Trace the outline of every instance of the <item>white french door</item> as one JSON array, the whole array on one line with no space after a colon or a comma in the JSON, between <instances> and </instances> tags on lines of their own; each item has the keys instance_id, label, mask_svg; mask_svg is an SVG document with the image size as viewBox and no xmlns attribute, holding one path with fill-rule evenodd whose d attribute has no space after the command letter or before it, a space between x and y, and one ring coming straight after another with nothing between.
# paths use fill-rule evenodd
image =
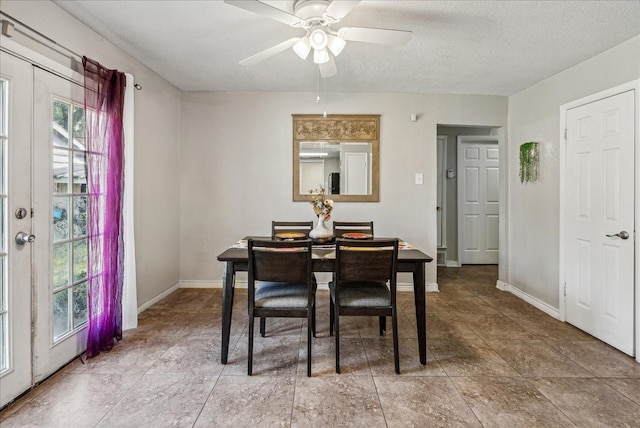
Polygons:
<instances>
[{"instance_id":1,"label":"white french door","mask_svg":"<svg viewBox=\"0 0 640 428\"><path fill-rule=\"evenodd\" d=\"M458 250L459 264L499 264L499 259L499 149L497 137L485 136L458 136L458 143Z\"/></svg>"},{"instance_id":2,"label":"white french door","mask_svg":"<svg viewBox=\"0 0 640 428\"><path fill-rule=\"evenodd\" d=\"M366 195L370 193L368 182L369 184L368 169L368 153L358 152L344 152L345 186L344 193L350 195Z\"/></svg>"},{"instance_id":3,"label":"white french door","mask_svg":"<svg viewBox=\"0 0 640 428\"><path fill-rule=\"evenodd\" d=\"M87 313L86 278L87 273L86 216L86 181L85 166L83 92L81 85L43 70L5 52L0 52L0 61L2 113L0 117L0 139L2 154L1 194L2 228L0 310L0 407L57 370L85 350ZM24 232L21 244L16 236Z\"/></svg>"},{"instance_id":4,"label":"white french door","mask_svg":"<svg viewBox=\"0 0 640 428\"><path fill-rule=\"evenodd\" d=\"M634 355L634 284L635 199L634 176L635 94L633 90L623 92L567 109L566 114L566 142L564 217L565 303L566 321L630 355Z\"/></svg>"},{"instance_id":5,"label":"white french door","mask_svg":"<svg viewBox=\"0 0 640 428\"><path fill-rule=\"evenodd\" d=\"M85 350L87 334L87 222L86 199L86 148L84 142L84 90L81 85L38 68L34 69L34 110L33 194L34 220L34 231L40 245L34 246L35 301L37 317L34 324L34 378L36 382L51 374Z\"/></svg>"},{"instance_id":6,"label":"white french door","mask_svg":"<svg viewBox=\"0 0 640 428\"><path fill-rule=\"evenodd\" d=\"M0 51L0 155L2 170L0 177L0 202L1 220L0 277L2 283L0 289L0 407L32 386L31 302L31 265L33 244L18 245L14 238L21 232L32 234L31 203L31 121L32 79L33 67L29 63Z\"/></svg>"}]
</instances>

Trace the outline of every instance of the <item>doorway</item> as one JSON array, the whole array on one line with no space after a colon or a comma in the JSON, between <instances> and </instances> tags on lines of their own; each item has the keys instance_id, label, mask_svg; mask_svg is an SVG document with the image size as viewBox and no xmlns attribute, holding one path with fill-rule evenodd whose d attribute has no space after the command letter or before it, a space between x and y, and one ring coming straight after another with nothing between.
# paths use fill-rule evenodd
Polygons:
<instances>
[{"instance_id":1,"label":"doorway","mask_svg":"<svg viewBox=\"0 0 640 428\"><path fill-rule=\"evenodd\" d=\"M568 322L629 355L637 355L637 322L636 318L638 292L635 278L636 260L635 227L636 221L637 179L635 165L637 139L636 108L638 97L638 83L612 89L561 107L561 120L565 131L561 178L562 182L561 191L561 316Z\"/></svg>"},{"instance_id":2,"label":"doorway","mask_svg":"<svg viewBox=\"0 0 640 428\"><path fill-rule=\"evenodd\" d=\"M497 148L502 146L502 129L490 127L461 125L437 125L438 156L438 167L437 184L442 200L438 204L442 218L438 226L438 250L439 264L448 267L461 267L462 263L459 240L460 235L458 215L459 211L459 197L458 184L462 177L458 163L458 140L461 136L466 141L471 141L476 138L485 139L493 143L500 162L504 154ZM504 195L503 180L504 173L498 169L493 181L498 187L498 200ZM505 223L502 217L504 212L498 211L498 216L493 218L493 225L498 227L501 232L505 231ZM494 247L498 247L495 260L490 264L499 264L499 250L500 244L496 241L491 243ZM504 240L504 234L498 233L497 239ZM498 202L497 210L505 209Z\"/></svg>"}]
</instances>

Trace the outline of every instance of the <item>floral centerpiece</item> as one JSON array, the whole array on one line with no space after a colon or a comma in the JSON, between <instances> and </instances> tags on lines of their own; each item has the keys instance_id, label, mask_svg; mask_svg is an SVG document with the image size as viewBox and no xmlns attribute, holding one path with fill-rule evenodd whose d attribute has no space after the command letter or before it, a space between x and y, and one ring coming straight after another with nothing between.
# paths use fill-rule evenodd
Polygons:
<instances>
[{"instance_id":1,"label":"floral centerpiece","mask_svg":"<svg viewBox=\"0 0 640 428\"><path fill-rule=\"evenodd\" d=\"M334 207L334 203L332 199L327 199L325 194L325 190L322 186L318 189L309 190L309 193L312 197L311 203L315 214L318 216L322 215L325 221L329 220L331 216L331 213Z\"/></svg>"},{"instance_id":2,"label":"floral centerpiece","mask_svg":"<svg viewBox=\"0 0 640 428\"><path fill-rule=\"evenodd\" d=\"M313 189L309 191L309 195L311 195L311 200L310 202L313 208L314 212L318 217L318 222L315 228L309 232L309 237L313 240L320 243L329 242L333 239L333 233L325 226L324 222L329 220L334 206L333 200L326 198L325 190L321 185L319 189Z\"/></svg>"}]
</instances>

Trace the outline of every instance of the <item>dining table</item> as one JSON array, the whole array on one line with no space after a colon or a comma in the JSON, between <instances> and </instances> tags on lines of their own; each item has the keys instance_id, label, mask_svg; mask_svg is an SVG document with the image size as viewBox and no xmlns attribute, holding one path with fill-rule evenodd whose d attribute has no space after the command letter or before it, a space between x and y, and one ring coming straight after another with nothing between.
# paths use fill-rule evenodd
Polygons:
<instances>
[{"instance_id":1,"label":"dining table","mask_svg":"<svg viewBox=\"0 0 640 428\"><path fill-rule=\"evenodd\" d=\"M250 239L271 239L271 237L264 237L254 236L241 239L217 256L217 260L224 263L223 273L222 310L222 330L221 363L227 365L228 357L236 272L248 272L248 251L246 243ZM403 272L412 273L419 355L420 363L426 365L426 306L425 283L425 264L431 262L433 258L405 241L400 240L400 249L398 253L397 272ZM312 266L314 272L333 272L336 260L334 244L313 244L312 249Z\"/></svg>"}]
</instances>

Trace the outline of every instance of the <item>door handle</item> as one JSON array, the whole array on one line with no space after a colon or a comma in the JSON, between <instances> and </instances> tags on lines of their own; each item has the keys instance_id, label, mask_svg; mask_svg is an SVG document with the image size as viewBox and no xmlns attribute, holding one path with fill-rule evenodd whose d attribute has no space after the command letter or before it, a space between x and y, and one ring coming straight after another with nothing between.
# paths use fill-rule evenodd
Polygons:
<instances>
[{"instance_id":1,"label":"door handle","mask_svg":"<svg viewBox=\"0 0 640 428\"><path fill-rule=\"evenodd\" d=\"M19 245L24 245L28 243L31 243L35 241L35 235L29 234L23 232L19 232L16 236L15 238L15 242Z\"/></svg>"},{"instance_id":2,"label":"door handle","mask_svg":"<svg viewBox=\"0 0 640 428\"><path fill-rule=\"evenodd\" d=\"M624 240L628 239L630 236L628 232L626 231L622 231L616 234L606 235L608 237L616 237L620 238Z\"/></svg>"}]
</instances>

